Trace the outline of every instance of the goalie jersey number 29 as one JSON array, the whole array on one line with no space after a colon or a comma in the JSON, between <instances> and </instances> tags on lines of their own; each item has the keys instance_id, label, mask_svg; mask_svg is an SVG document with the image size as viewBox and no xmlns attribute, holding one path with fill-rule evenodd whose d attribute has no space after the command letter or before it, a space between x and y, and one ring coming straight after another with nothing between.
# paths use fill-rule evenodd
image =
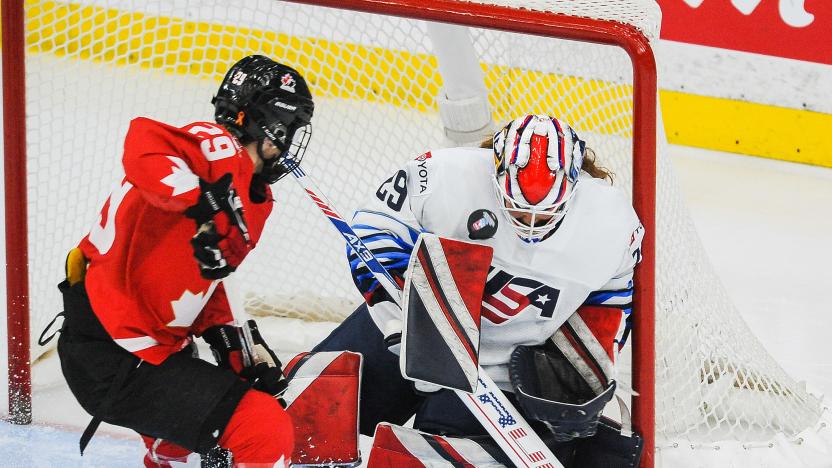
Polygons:
<instances>
[{"instance_id":1,"label":"goalie jersey number 29","mask_svg":"<svg viewBox=\"0 0 832 468\"><path fill-rule=\"evenodd\" d=\"M517 345L536 345L545 342L581 305L609 307L612 314L629 314L631 309L633 269L640 259L640 247L643 229L626 195L605 181L581 172L572 206L560 225L549 238L534 244L524 242L504 219L493 187L494 169L492 150L475 148L452 148L426 153L411 161L382 183L369 202L357 211L352 221L354 229L388 269L400 268L406 264L418 234L424 230L440 236L473 241L494 247L494 254L483 297L480 363L501 387L510 389L506 365L512 351ZM479 224L488 224L496 220L496 232L490 238L479 239L469 234L469 217L476 212L486 214ZM399 319L400 312L387 301L370 308L371 316L381 331L390 319ZM357 261L352 261L353 269L359 268Z\"/></svg>"}]
</instances>

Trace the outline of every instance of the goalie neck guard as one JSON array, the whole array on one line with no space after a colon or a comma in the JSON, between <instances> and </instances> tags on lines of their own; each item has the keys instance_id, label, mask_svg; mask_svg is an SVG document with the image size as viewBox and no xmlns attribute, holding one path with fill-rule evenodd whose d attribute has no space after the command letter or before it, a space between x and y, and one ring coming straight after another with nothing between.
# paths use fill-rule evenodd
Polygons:
<instances>
[{"instance_id":1,"label":"goalie neck guard","mask_svg":"<svg viewBox=\"0 0 832 468\"><path fill-rule=\"evenodd\" d=\"M215 107L215 121L224 126L244 144L254 141L258 141L258 154L264 163L261 175L270 183L274 183L299 165L311 136L311 120L314 109L313 100L306 82L296 70L261 55L251 55L242 59L232 66L226 74L212 103ZM280 154L276 158L264 159L262 147L264 139L270 140L279 150Z\"/></svg>"},{"instance_id":2,"label":"goalie neck guard","mask_svg":"<svg viewBox=\"0 0 832 468\"><path fill-rule=\"evenodd\" d=\"M533 115L529 114L515 119L494 135L493 142L496 171L494 182L499 204L507 219L522 240L532 243L541 241L556 228L566 212L576 189L585 151L585 143L568 124L548 115Z\"/></svg>"}]
</instances>

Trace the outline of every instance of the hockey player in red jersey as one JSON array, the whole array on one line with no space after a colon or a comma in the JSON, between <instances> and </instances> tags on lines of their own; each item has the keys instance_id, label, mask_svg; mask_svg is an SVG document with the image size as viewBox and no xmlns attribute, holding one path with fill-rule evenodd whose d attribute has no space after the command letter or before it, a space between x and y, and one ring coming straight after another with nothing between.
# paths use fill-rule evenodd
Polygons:
<instances>
[{"instance_id":1,"label":"hockey player in red jersey","mask_svg":"<svg viewBox=\"0 0 832 468\"><path fill-rule=\"evenodd\" d=\"M123 158L125 177L116 185L93 227L67 259L67 281L60 284L65 306L65 320L58 346L63 373L73 394L93 419L81 439L82 451L100 421L130 428L142 435L148 448L146 466L169 466L170 461L183 460L191 451L202 454L230 452L235 466L268 466L288 464L293 446L293 427L278 398L285 386L280 374L281 364L249 321L254 347L249 351L231 312L222 279L233 273L260 238L274 201L269 186L293 170L301 160L311 133L310 122L314 107L307 83L297 71L263 56L252 55L234 64L225 76L214 100L215 122L196 122L179 128L142 117L132 121L125 140ZM213 365L194 356L193 337L202 337L211 346L219 365Z\"/></svg>"}]
</instances>

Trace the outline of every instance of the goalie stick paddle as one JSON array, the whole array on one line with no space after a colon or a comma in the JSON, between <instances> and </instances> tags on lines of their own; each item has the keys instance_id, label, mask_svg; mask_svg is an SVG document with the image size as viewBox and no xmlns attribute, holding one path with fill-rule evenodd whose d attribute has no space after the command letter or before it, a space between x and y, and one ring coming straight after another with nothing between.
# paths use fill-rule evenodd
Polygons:
<instances>
[{"instance_id":1,"label":"goalie stick paddle","mask_svg":"<svg viewBox=\"0 0 832 468\"><path fill-rule=\"evenodd\" d=\"M563 466L489 376L478 366L478 385L473 394L455 390L457 395L514 464L519 467L538 468L563 468ZM335 210L329 200L323 195L314 182L298 165L291 173L310 198L336 228L398 306L402 306L401 300L402 290L374 255L349 225Z\"/></svg>"}]
</instances>

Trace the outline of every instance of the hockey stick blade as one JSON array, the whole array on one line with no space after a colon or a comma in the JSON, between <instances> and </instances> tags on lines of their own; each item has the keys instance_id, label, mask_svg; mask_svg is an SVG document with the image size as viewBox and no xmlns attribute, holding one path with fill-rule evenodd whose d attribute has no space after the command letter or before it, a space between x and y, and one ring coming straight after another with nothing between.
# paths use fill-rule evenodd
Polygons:
<instances>
[{"instance_id":1,"label":"hockey stick blade","mask_svg":"<svg viewBox=\"0 0 832 468\"><path fill-rule=\"evenodd\" d=\"M539 468L563 468L563 466L535 432L525 419L481 367L478 367L479 379L477 388L473 394L456 390L455 392L513 463L518 467ZM403 306L401 300L402 290L350 226L343 219L313 181L298 165L292 172L296 180L319 209L331 222L399 307Z\"/></svg>"}]
</instances>

